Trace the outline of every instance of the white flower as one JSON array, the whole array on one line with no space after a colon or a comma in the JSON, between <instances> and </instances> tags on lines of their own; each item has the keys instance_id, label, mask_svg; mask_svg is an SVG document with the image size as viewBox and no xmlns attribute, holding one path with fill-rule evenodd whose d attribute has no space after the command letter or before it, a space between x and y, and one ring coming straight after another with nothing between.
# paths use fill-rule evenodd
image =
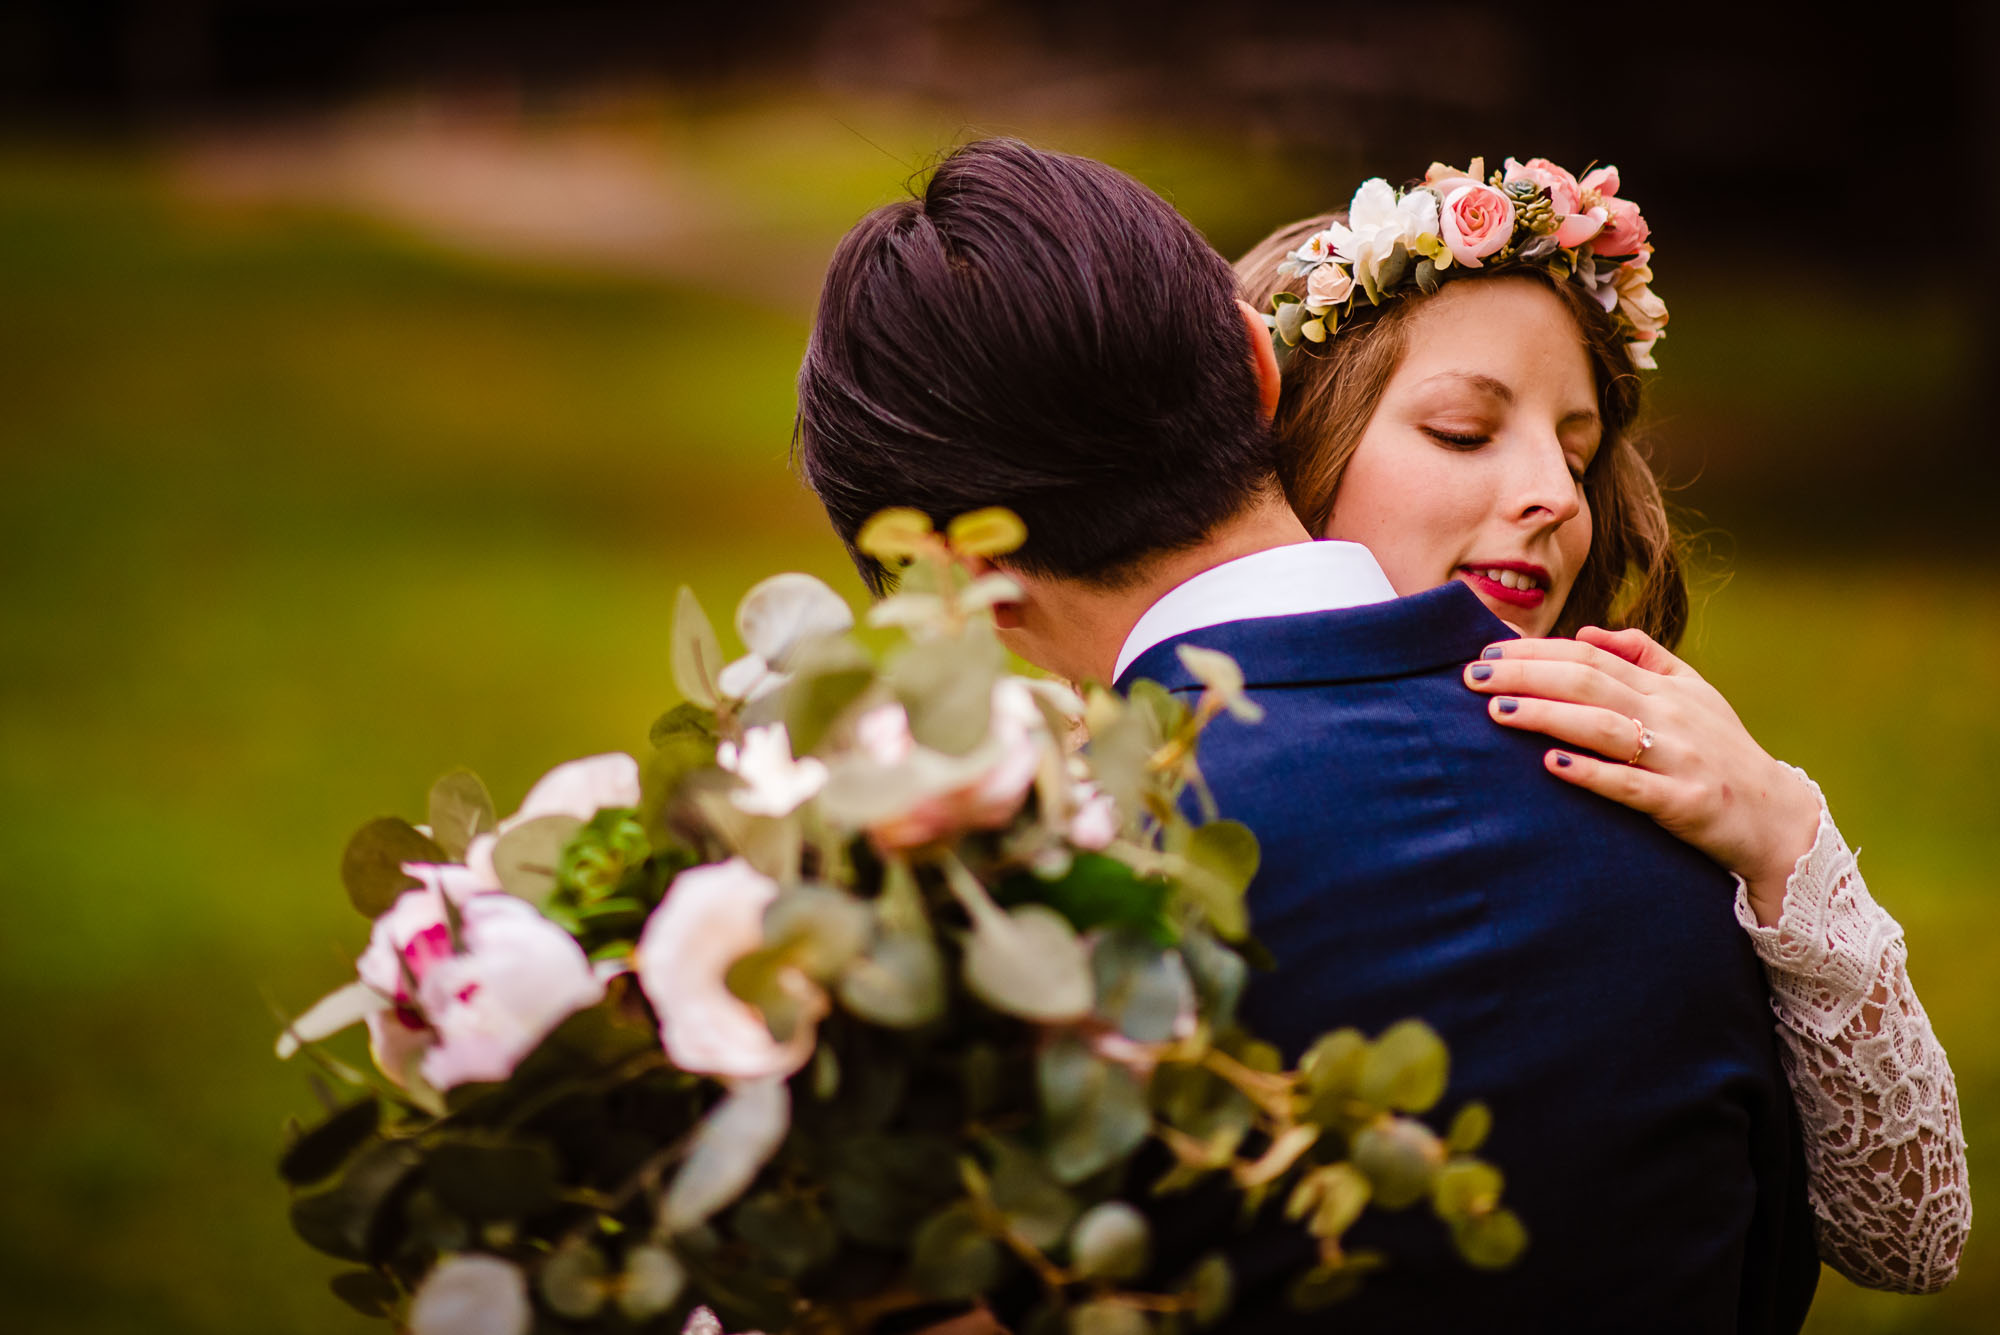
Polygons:
<instances>
[{"instance_id":1,"label":"white flower","mask_svg":"<svg viewBox=\"0 0 2000 1335\"><path fill-rule=\"evenodd\" d=\"M716 685L721 694L731 699L746 702L758 699L781 687L788 679L787 675L777 671L760 655L751 653L726 665L718 675Z\"/></svg>"},{"instance_id":2,"label":"white flower","mask_svg":"<svg viewBox=\"0 0 2000 1335\"><path fill-rule=\"evenodd\" d=\"M1438 197L1427 189L1414 189L1399 200L1393 187L1380 177L1364 182L1352 198L1347 225L1335 224L1328 229L1337 255L1354 265L1354 277L1372 289L1376 270L1400 242L1414 256L1419 239L1439 233Z\"/></svg>"},{"instance_id":3,"label":"white flower","mask_svg":"<svg viewBox=\"0 0 2000 1335\"><path fill-rule=\"evenodd\" d=\"M809 641L843 633L854 626L853 613L844 600L822 581L800 572L772 576L753 587L738 606L736 627L752 654L779 671L791 668L793 652Z\"/></svg>"},{"instance_id":4,"label":"white flower","mask_svg":"<svg viewBox=\"0 0 2000 1335\"><path fill-rule=\"evenodd\" d=\"M748 813L776 817L788 815L822 789L828 776L825 764L812 757L794 760L786 726L780 723L748 729L741 745L726 740L717 747L717 765L739 776L748 786L731 794L734 805Z\"/></svg>"},{"instance_id":5,"label":"white flower","mask_svg":"<svg viewBox=\"0 0 2000 1335\"><path fill-rule=\"evenodd\" d=\"M533 1320L527 1285L519 1268L490 1255L466 1253L446 1257L433 1268L420 1285L408 1312L409 1335L527 1335Z\"/></svg>"},{"instance_id":6,"label":"white flower","mask_svg":"<svg viewBox=\"0 0 2000 1335\"><path fill-rule=\"evenodd\" d=\"M642 930L634 958L640 984L658 1016L663 1045L669 1058L683 1071L749 1080L793 1074L812 1055L815 1038L814 1023L827 1007L824 993L801 974L789 980L809 1018L782 1044L773 1037L761 1013L729 991L725 976L739 958L764 946L763 913L779 892L776 883L739 857L726 862L695 867L678 875Z\"/></svg>"},{"instance_id":7,"label":"white flower","mask_svg":"<svg viewBox=\"0 0 2000 1335\"><path fill-rule=\"evenodd\" d=\"M499 822L495 832L476 836L467 847L465 865L472 872L471 882L481 889L500 889L500 883L493 867L492 850L499 836L524 823L543 816L562 814L587 822L602 809L636 807L641 800L638 762L625 753L608 753L566 762L550 770L530 789L517 812Z\"/></svg>"},{"instance_id":8,"label":"white flower","mask_svg":"<svg viewBox=\"0 0 2000 1335\"><path fill-rule=\"evenodd\" d=\"M520 1060L568 1015L600 1001L605 989L575 939L522 900L500 893L477 894L457 903L461 952L454 952L451 929L437 888L408 891L375 922L369 945L356 964L362 982L395 1004L367 1016L373 1054L384 1072L399 1083L407 1080L413 1060L430 1086L443 1090L463 1082L504 1080Z\"/></svg>"},{"instance_id":9,"label":"white flower","mask_svg":"<svg viewBox=\"0 0 2000 1335\"><path fill-rule=\"evenodd\" d=\"M1320 231L1311 236L1286 258L1308 265L1325 263L1335 257L1334 234L1330 231Z\"/></svg>"}]
</instances>

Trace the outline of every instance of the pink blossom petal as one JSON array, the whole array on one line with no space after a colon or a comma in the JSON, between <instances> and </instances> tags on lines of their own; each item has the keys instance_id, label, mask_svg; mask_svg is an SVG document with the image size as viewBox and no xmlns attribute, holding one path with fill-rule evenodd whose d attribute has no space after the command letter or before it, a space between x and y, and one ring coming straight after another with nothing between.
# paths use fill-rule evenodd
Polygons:
<instances>
[{"instance_id":1,"label":"pink blossom petal","mask_svg":"<svg viewBox=\"0 0 2000 1335\"><path fill-rule=\"evenodd\" d=\"M1591 240L1602 230L1608 217L1607 211L1601 207L1594 207L1585 212L1569 214L1563 221L1555 235L1558 246L1565 248L1573 248Z\"/></svg>"}]
</instances>

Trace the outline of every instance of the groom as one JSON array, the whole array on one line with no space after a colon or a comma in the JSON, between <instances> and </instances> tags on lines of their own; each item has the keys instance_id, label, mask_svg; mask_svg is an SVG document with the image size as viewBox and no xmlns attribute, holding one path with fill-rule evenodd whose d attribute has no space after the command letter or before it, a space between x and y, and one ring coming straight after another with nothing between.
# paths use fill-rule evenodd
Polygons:
<instances>
[{"instance_id":1,"label":"groom","mask_svg":"<svg viewBox=\"0 0 2000 1335\"><path fill-rule=\"evenodd\" d=\"M1252 826L1264 855L1250 898L1253 926L1277 962L1247 990L1244 1019L1294 1058L1317 1033L1349 1023L1371 1032L1415 1014L1442 1032L1455 1060L1448 1103L1484 1099L1496 1121L1482 1155L1501 1167L1533 1242L1511 1271L1480 1273L1454 1259L1443 1226L1420 1210L1365 1218L1349 1242L1384 1249L1390 1264L1340 1309L1309 1316L1288 1309L1285 1284L1312 1261L1302 1233L1265 1214L1249 1225L1184 1198L1154 1201L1156 1283L1169 1283L1206 1249L1227 1250L1239 1279L1226 1330L1795 1331L1818 1276L1789 1096L1777 1061L1762 976L1732 915L1730 878L1645 819L1541 773L1542 740L1493 726L1459 672L1508 630L1459 584L1398 600L1365 548L1310 539L1277 488L1268 429L1279 383L1262 322L1234 301L1231 270L1164 200L1104 164L989 140L946 157L921 198L880 208L853 228L832 259L799 382L798 461L845 542L880 508L914 505L938 520L993 504L1024 518L1030 539L1003 564L1025 593L998 613L1004 639L1027 660L1069 677L1198 689L1174 653L1184 643L1225 651L1238 661L1267 717L1254 727L1220 719L1202 739L1201 764L1226 814ZM857 552L864 579L879 594L891 575Z\"/></svg>"}]
</instances>

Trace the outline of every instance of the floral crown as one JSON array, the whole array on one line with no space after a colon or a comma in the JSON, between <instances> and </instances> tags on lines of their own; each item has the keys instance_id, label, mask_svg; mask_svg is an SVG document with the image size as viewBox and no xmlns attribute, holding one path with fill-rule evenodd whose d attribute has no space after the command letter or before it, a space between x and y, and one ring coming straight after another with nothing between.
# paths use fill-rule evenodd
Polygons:
<instances>
[{"instance_id":1,"label":"floral crown","mask_svg":"<svg viewBox=\"0 0 2000 1335\"><path fill-rule=\"evenodd\" d=\"M1652 350L1669 318L1665 304L1651 292L1649 227L1635 203L1619 197L1620 177L1615 165L1590 170L1581 180L1542 157L1521 163L1511 157L1485 180L1484 159L1474 159L1467 171L1433 162L1422 183L1400 191L1379 177L1364 182L1353 196L1347 223L1334 222L1286 255L1277 270L1283 277L1305 277L1304 296L1280 291L1265 318L1283 353L1302 342L1324 343L1364 297L1373 306L1414 287L1428 296L1454 269L1534 266L1583 285L1620 326L1634 366L1654 370Z\"/></svg>"}]
</instances>

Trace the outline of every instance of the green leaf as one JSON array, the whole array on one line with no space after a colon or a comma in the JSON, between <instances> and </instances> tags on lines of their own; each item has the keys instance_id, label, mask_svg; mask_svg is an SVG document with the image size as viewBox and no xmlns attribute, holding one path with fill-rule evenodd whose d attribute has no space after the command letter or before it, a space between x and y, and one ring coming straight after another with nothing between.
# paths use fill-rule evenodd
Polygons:
<instances>
[{"instance_id":1,"label":"green leaf","mask_svg":"<svg viewBox=\"0 0 2000 1335\"><path fill-rule=\"evenodd\" d=\"M386 1318L392 1315L402 1294L394 1281L381 1271L370 1269L343 1272L332 1277L328 1285L336 1297L363 1316L373 1318Z\"/></svg>"},{"instance_id":2,"label":"green leaf","mask_svg":"<svg viewBox=\"0 0 2000 1335\"><path fill-rule=\"evenodd\" d=\"M548 1206L559 1191L559 1165L551 1148L538 1142L514 1140L447 1140L431 1150L426 1167L426 1181L443 1205L474 1221L517 1220Z\"/></svg>"},{"instance_id":3,"label":"green leaf","mask_svg":"<svg viewBox=\"0 0 2000 1335\"><path fill-rule=\"evenodd\" d=\"M1071 1237L1072 1268L1084 1277L1118 1280L1134 1279L1146 1269L1150 1248L1150 1229L1143 1215L1126 1202L1111 1199L1094 1206L1077 1221Z\"/></svg>"},{"instance_id":4,"label":"green leaf","mask_svg":"<svg viewBox=\"0 0 2000 1335\"><path fill-rule=\"evenodd\" d=\"M716 739L714 714L711 710L690 701L683 701L655 720L649 731L649 743L658 748L670 738L688 735L707 741L712 745Z\"/></svg>"},{"instance_id":5,"label":"green leaf","mask_svg":"<svg viewBox=\"0 0 2000 1335\"><path fill-rule=\"evenodd\" d=\"M793 655L810 642L845 633L855 622L849 605L825 583L810 575L793 572L772 576L756 584L738 604L735 626L747 647L778 671L791 671Z\"/></svg>"},{"instance_id":6,"label":"green leaf","mask_svg":"<svg viewBox=\"0 0 2000 1335\"><path fill-rule=\"evenodd\" d=\"M279 1170L283 1180L295 1185L305 1185L322 1180L338 1169L359 1147L373 1136L380 1124L380 1104L371 1096L349 1104L306 1132L291 1144L280 1159Z\"/></svg>"},{"instance_id":7,"label":"green leaf","mask_svg":"<svg viewBox=\"0 0 2000 1335\"><path fill-rule=\"evenodd\" d=\"M947 540L959 554L989 558L1006 555L1018 549L1028 538L1027 528L1017 515L1003 507L989 507L958 515L947 526Z\"/></svg>"},{"instance_id":8,"label":"green leaf","mask_svg":"<svg viewBox=\"0 0 2000 1335\"><path fill-rule=\"evenodd\" d=\"M1414 274L1415 280L1420 290L1426 295L1434 295L1441 285L1438 269L1434 261L1429 258L1423 258L1416 263Z\"/></svg>"},{"instance_id":9,"label":"green leaf","mask_svg":"<svg viewBox=\"0 0 2000 1335\"><path fill-rule=\"evenodd\" d=\"M717 747L713 736L690 730L678 730L656 738L656 749L646 758L641 769L640 820L650 843L656 850L677 843L684 798L692 786L688 780L713 772Z\"/></svg>"},{"instance_id":10,"label":"green leaf","mask_svg":"<svg viewBox=\"0 0 2000 1335\"><path fill-rule=\"evenodd\" d=\"M715 708L720 700L717 679L725 662L716 632L691 589L683 585L678 592L671 634L670 664L675 685L687 700L710 709Z\"/></svg>"},{"instance_id":11,"label":"green leaf","mask_svg":"<svg viewBox=\"0 0 2000 1335\"><path fill-rule=\"evenodd\" d=\"M846 892L826 886L807 884L787 889L766 908L763 917L764 939L774 948L784 951L789 963L819 983L831 982L868 945L874 929L874 916L869 907Z\"/></svg>"},{"instance_id":12,"label":"green leaf","mask_svg":"<svg viewBox=\"0 0 2000 1335\"><path fill-rule=\"evenodd\" d=\"M695 1227L737 1199L779 1147L790 1124L789 1090L781 1078L738 1082L697 1128L689 1155L671 1182L661 1209L661 1224L672 1233Z\"/></svg>"},{"instance_id":13,"label":"green leaf","mask_svg":"<svg viewBox=\"0 0 2000 1335\"><path fill-rule=\"evenodd\" d=\"M854 539L856 549L885 563L911 560L921 554L932 539L934 529L930 518L922 511L906 507L893 507L879 512L864 523Z\"/></svg>"},{"instance_id":14,"label":"green leaf","mask_svg":"<svg viewBox=\"0 0 2000 1335\"><path fill-rule=\"evenodd\" d=\"M1275 328L1280 339L1288 346L1294 346L1300 342L1302 327L1308 317L1305 307L1295 300L1291 302L1279 304L1275 312L1276 321Z\"/></svg>"},{"instance_id":15,"label":"green leaf","mask_svg":"<svg viewBox=\"0 0 2000 1335\"><path fill-rule=\"evenodd\" d=\"M1045 1153L1055 1177L1064 1184L1079 1182L1119 1160L1144 1141L1151 1130L1152 1119L1144 1084L1122 1065L1098 1059L1082 1041L1072 1036L1047 1044L1037 1058L1037 1078L1049 1134Z\"/></svg>"},{"instance_id":16,"label":"green leaf","mask_svg":"<svg viewBox=\"0 0 2000 1335\"><path fill-rule=\"evenodd\" d=\"M386 1259L393 1212L390 1208L418 1165L420 1156L408 1143L376 1140L362 1148L339 1178L326 1188L294 1196L290 1211L292 1227L309 1246L341 1259L370 1264Z\"/></svg>"},{"instance_id":17,"label":"green leaf","mask_svg":"<svg viewBox=\"0 0 2000 1335\"><path fill-rule=\"evenodd\" d=\"M1410 266L1410 252L1400 240L1377 266L1375 277L1377 286L1385 293L1399 285L1408 274Z\"/></svg>"},{"instance_id":18,"label":"green leaf","mask_svg":"<svg viewBox=\"0 0 2000 1335\"><path fill-rule=\"evenodd\" d=\"M819 746L831 728L851 706L865 694L876 680L875 668L856 650L859 661L849 661L844 665L830 658L825 666L814 670L803 669L784 690L784 721L795 754L803 757Z\"/></svg>"},{"instance_id":19,"label":"green leaf","mask_svg":"<svg viewBox=\"0 0 2000 1335\"><path fill-rule=\"evenodd\" d=\"M1476 1101L1466 1104L1454 1117L1447 1132L1446 1143L1449 1149L1457 1153L1468 1154L1477 1150L1484 1142L1491 1129L1492 1115L1485 1103Z\"/></svg>"},{"instance_id":20,"label":"green leaf","mask_svg":"<svg viewBox=\"0 0 2000 1335\"><path fill-rule=\"evenodd\" d=\"M872 1023L898 1029L915 1028L942 1016L945 1003L945 963L935 944L927 938L906 934L892 934L881 937L865 955L852 962L838 982L838 996L844 1008Z\"/></svg>"},{"instance_id":21,"label":"green leaf","mask_svg":"<svg viewBox=\"0 0 2000 1335\"><path fill-rule=\"evenodd\" d=\"M428 822L434 840L452 862L463 861L467 846L476 835L492 832L496 825L494 805L484 782L471 770L461 769L442 776L432 785L427 798Z\"/></svg>"},{"instance_id":22,"label":"green leaf","mask_svg":"<svg viewBox=\"0 0 2000 1335\"><path fill-rule=\"evenodd\" d=\"M1152 1328L1145 1314L1136 1308L1107 1299L1100 1299L1079 1305L1071 1310L1069 1321L1070 1335L1150 1335Z\"/></svg>"},{"instance_id":23,"label":"green leaf","mask_svg":"<svg viewBox=\"0 0 2000 1335\"><path fill-rule=\"evenodd\" d=\"M955 636L938 636L912 643L892 662L887 680L905 709L914 741L949 755L964 755L984 741L989 733L993 687L1005 667L1004 653L989 626L974 623Z\"/></svg>"},{"instance_id":24,"label":"green leaf","mask_svg":"<svg viewBox=\"0 0 2000 1335\"><path fill-rule=\"evenodd\" d=\"M977 1213L970 1202L959 1201L923 1222L912 1241L911 1284L924 1296L940 1301L963 1300L980 1296L999 1282L1003 1257L996 1243L981 1228Z\"/></svg>"},{"instance_id":25,"label":"green leaf","mask_svg":"<svg viewBox=\"0 0 2000 1335\"><path fill-rule=\"evenodd\" d=\"M1098 939L1090 953L1099 1013L1113 1022L1124 1036L1142 1044L1171 1041L1183 1014L1193 1017L1195 993L1180 954L1160 948L1143 935L1129 929L1114 929Z\"/></svg>"},{"instance_id":26,"label":"green leaf","mask_svg":"<svg viewBox=\"0 0 2000 1335\"><path fill-rule=\"evenodd\" d=\"M1405 1118L1384 1118L1358 1132L1351 1141L1351 1162L1371 1180L1374 1200L1386 1209L1402 1209L1424 1197L1444 1157L1441 1143L1423 1125Z\"/></svg>"},{"instance_id":27,"label":"green leaf","mask_svg":"<svg viewBox=\"0 0 2000 1335\"><path fill-rule=\"evenodd\" d=\"M1260 854L1255 835L1239 821L1212 821L1194 829L1182 853L1179 880L1217 933L1226 940L1237 941L1247 936L1249 925L1244 896L1259 866Z\"/></svg>"},{"instance_id":28,"label":"green leaf","mask_svg":"<svg viewBox=\"0 0 2000 1335\"><path fill-rule=\"evenodd\" d=\"M789 1278L797 1278L832 1259L839 1249L839 1235L832 1221L813 1197L766 1190L743 1199L729 1215L733 1233Z\"/></svg>"},{"instance_id":29,"label":"green leaf","mask_svg":"<svg viewBox=\"0 0 2000 1335\"><path fill-rule=\"evenodd\" d=\"M1397 1022L1376 1039L1363 1062L1357 1088L1358 1096L1370 1103L1412 1113L1426 1112L1440 1100L1448 1083L1449 1065L1447 1048L1436 1032L1420 1020L1411 1019Z\"/></svg>"},{"instance_id":30,"label":"green leaf","mask_svg":"<svg viewBox=\"0 0 2000 1335\"><path fill-rule=\"evenodd\" d=\"M451 860L437 843L398 817L381 817L363 826L350 840L342 856L341 877L353 906L371 920L387 910L402 893L421 884L401 870L401 863L443 863Z\"/></svg>"},{"instance_id":31,"label":"green leaf","mask_svg":"<svg viewBox=\"0 0 2000 1335\"><path fill-rule=\"evenodd\" d=\"M528 820L500 835L492 850L493 869L505 891L538 906L546 902L557 886L564 848L585 827L585 822L568 814L551 814Z\"/></svg>"},{"instance_id":32,"label":"green leaf","mask_svg":"<svg viewBox=\"0 0 2000 1335\"><path fill-rule=\"evenodd\" d=\"M978 917L964 948L963 967L966 984L979 996L1000 1011L1039 1023L1059 1023L1079 1018L1090 1010L1093 1001L1089 956L1073 928L1061 915L1046 906L1030 904L1004 913L997 909Z\"/></svg>"},{"instance_id":33,"label":"green leaf","mask_svg":"<svg viewBox=\"0 0 2000 1335\"><path fill-rule=\"evenodd\" d=\"M1205 930L1198 928L1187 933L1180 942L1181 955L1196 989L1204 1016L1215 1029L1226 1029L1234 1024L1236 1008L1248 976L1248 967L1240 954L1224 945Z\"/></svg>"},{"instance_id":34,"label":"green leaf","mask_svg":"<svg viewBox=\"0 0 2000 1335\"><path fill-rule=\"evenodd\" d=\"M988 1188L993 1205L1002 1212L1011 1227L1034 1246L1046 1250L1059 1245L1075 1219L1079 1206L1073 1196L1055 1179L1041 1157L1013 1140L997 1137L988 1143L993 1158Z\"/></svg>"},{"instance_id":35,"label":"green leaf","mask_svg":"<svg viewBox=\"0 0 2000 1335\"><path fill-rule=\"evenodd\" d=\"M589 1320L602 1309L608 1297L607 1264L601 1252L587 1242L571 1242L558 1247L543 1264L538 1279L538 1287L545 1302L556 1315L571 1320Z\"/></svg>"},{"instance_id":36,"label":"green leaf","mask_svg":"<svg viewBox=\"0 0 2000 1335\"><path fill-rule=\"evenodd\" d=\"M1369 1178L1350 1163L1340 1162L1313 1169L1302 1177L1287 1206L1287 1217L1297 1218L1310 1214L1309 1230L1315 1237L1329 1240L1338 1238L1357 1220L1374 1193Z\"/></svg>"},{"instance_id":37,"label":"green leaf","mask_svg":"<svg viewBox=\"0 0 2000 1335\"><path fill-rule=\"evenodd\" d=\"M1461 1157L1450 1160L1438 1172L1432 1186L1433 1206L1440 1217L1453 1222L1490 1213L1498 1207L1505 1180L1499 1170L1477 1159Z\"/></svg>"},{"instance_id":38,"label":"green leaf","mask_svg":"<svg viewBox=\"0 0 2000 1335\"><path fill-rule=\"evenodd\" d=\"M1158 945L1172 944L1175 934L1166 912L1171 884L1160 877L1140 877L1127 862L1101 854L1079 851L1061 876L1048 880L1027 871L1010 877L997 888L997 898L1005 904L1039 900L1062 914L1079 933L1114 925L1136 928Z\"/></svg>"},{"instance_id":39,"label":"green leaf","mask_svg":"<svg viewBox=\"0 0 2000 1335\"><path fill-rule=\"evenodd\" d=\"M1526 1249L1528 1242L1527 1232L1518 1217L1512 1210L1500 1209L1487 1214L1467 1219L1455 1225L1453 1231L1454 1241L1463 1257L1469 1264L1482 1269L1500 1269L1511 1265Z\"/></svg>"},{"instance_id":40,"label":"green leaf","mask_svg":"<svg viewBox=\"0 0 2000 1335\"><path fill-rule=\"evenodd\" d=\"M913 1231L930 1215L958 1194L957 1142L939 1134L869 1132L845 1137L829 1148L833 1161L827 1177L829 1206L843 1235L866 1245L899 1249L908 1246Z\"/></svg>"},{"instance_id":41,"label":"green leaf","mask_svg":"<svg viewBox=\"0 0 2000 1335\"><path fill-rule=\"evenodd\" d=\"M1192 1315L1196 1324L1203 1327L1210 1326L1227 1312L1233 1298L1234 1276L1228 1260L1220 1252L1210 1252L1199 1261L1182 1287L1182 1291L1195 1299Z\"/></svg>"}]
</instances>

